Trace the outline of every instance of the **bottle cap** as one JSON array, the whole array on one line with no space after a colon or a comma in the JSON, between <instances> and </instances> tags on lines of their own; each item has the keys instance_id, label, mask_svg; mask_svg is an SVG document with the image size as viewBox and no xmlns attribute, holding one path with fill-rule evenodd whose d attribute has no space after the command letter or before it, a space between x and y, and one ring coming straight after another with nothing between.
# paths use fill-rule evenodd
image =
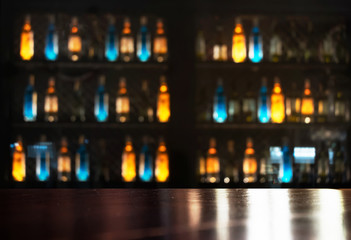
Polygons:
<instances>
[{"instance_id":1,"label":"bottle cap","mask_svg":"<svg viewBox=\"0 0 351 240\"><path fill-rule=\"evenodd\" d=\"M218 78L217 83L217 85L222 86L223 85L223 81L222 78Z\"/></svg>"},{"instance_id":2,"label":"bottle cap","mask_svg":"<svg viewBox=\"0 0 351 240\"><path fill-rule=\"evenodd\" d=\"M119 82L119 87L121 88L125 88L126 86L126 78L124 77L120 77Z\"/></svg>"},{"instance_id":3,"label":"bottle cap","mask_svg":"<svg viewBox=\"0 0 351 240\"><path fill-rule=\"evenodd\" d=\"M261 79L262 83L262 85L265 86L267 85L267 78L266 77L262 77L262 81Z\"/></svg>"},{"instance_id":4,"label":"bottle cap","mask_svg":"<svg viewBox=\"0 0 351 240\"><path fill-rule=\"evenodd\" d=\"M148 89L148 81L145 79L142 80L142 85L141 89L144 91L147 91Z\"/></svg>"},{"instance_id":5,"label":"bottle cap","mask_svg":"<svg viewBox=\"0 0 351 240\"><path fill-rule=\"evenodd\" d=\"M46 142L47 140L47 139L46 135L41 135L40 138L40 142Z\"/></svg>"},{"instance_id":6,"label":"bottle cap","mask_svg":"<svg viewBox=\"0 0 351 240\"><path fill-rule=\"evenodd\" d=\"M99 80L99 84L101 85L105 85L106 78L105 75L100 75Z\"/></svg>"},{"instance_id":7,"label":"bottle cap","mask_svg":"<svg viewBox=\"0 0 351 240\"><path fill-rule=\"evenodd\" d=\"M30 86L31 84L33 86L35 83L35 78L34 74L30 74L29 79Z\"/></svg>"},{"instance_id":8,"label":"bottle cap","mask_svg":"<svg viewBox=\"0 0 351 240\"><path fill-rule=\"evenodd\" d=\"M79 138L78 142L80 143L78 144L84 144L85 138L85 136L84 135L80 135Z\"/></svg>"},{"instance_id":9,"label":"bottle cap","mask_svg":"<svg viewBox=\"0 0 351 240\"><path fill-rule=\"evenodd\" d=\"M214 138L210 138L209 143L210 148L215 148L216 146L216 139Z\"/></svg>"},{"instance_id":10,"label":"bottle cap","mask_svg":"<svg viewBox=\"0 0 351 240\"><path fill-rule=\"evenodd\" d=\"M29 23L28 24L31 22L31 18L29 14L28 14L26 15L25 15L24 19L25 23Z\"/></svg>"},{"instance_id":11,"label":"bottle cap","mask_svg":"<svg viewBox=\"0 0 351 240\"><path fill-rule=\"evenodd\" d=\"M66 137L62 137L61 142L61 147L67 147L68 145L67 138Z\"/></svg>"},{"instance_id":12,"label":"bottle cap","mask_svg":"<svg viewBox=\"0 0 351 240\"><path fill-rule=\"evenodd\" d=\"M55 78L52 76L51 76L48 81L49 82L49 86L52 87L56 86L55 85Z\"/></svg>"},{"instance_id":13,"label":"bottle cap","mask_svg":"<svg viewBox=\"0 0 351 240\"><path fill-rule=\"evenodd\" d=\"M80 81L78 80L74 82L74 91L78 91L80 88Z\"/></svg>"},{"instance_id":14,"label":"bottle cap","mask_svg":"<svg viewBox=\"0 0 351 240\"><path fill-rule=\"evenodd\" d=\"M143 25L147 25L147 17L145 16L141 16L140 21L140 23L143 27Z\"/></svg>"},{"instance_id":15,"label":"bottle cap","mask_svg":"<svg viewBox=\"0 0 351 240\"><path fill-rule=\"evenodd\" d=\"M50 24L54 24L55 22L55 15L53 14L49 14L48 16L49 22Z\"/></svg>"},{"instance_id":16,"label":"bottle cap","mask_svg":"<svg viewBox=\"0 0 351 240\"><path fill-rule=\"evenodd\" d=\"M157 20L157 24L156 24L158 28L162 28L163 26L163 19L159 18Z\"/></svg>"},{"instance_id":17,"label":"bottle cap","mask_svg":"<svg viewBox=\"0 0 351 240\"><path fill-rule=\"evenodd\" d=\"M253 26L256 27L259 25L259 19L257 16L253 18Z\"/></svg>"},{"instance_id":18,"label":"bottle cap","mask_svg":"<svg viewBox=\"0 0 351 240\"><path fill-rule=\"evenodd\" d=\"M160 78L160 82L162 83L166 83L166 77L163 75L161 75Z\"/></svg>"},{"instance_id":19,"label":"bottle cap","mask_svg":"<svg viewBox=\"0 0 351 240\"><path fill-rule=\"evenodd\" d=\"M73 18L72 16L72 25L78 25L78 19L75 15Z\"/></svg>"},{"instance_id":20,"label":"bottle cap","mask_svg":"<svg viewBox=\"0 0 351 240\"><path fill-rule=\"evenodd\" d=\"M252 148L253 146L253 141L251 137L248 137L247 140L247 146L248 148Z\"/></svg>"}]
</instances>

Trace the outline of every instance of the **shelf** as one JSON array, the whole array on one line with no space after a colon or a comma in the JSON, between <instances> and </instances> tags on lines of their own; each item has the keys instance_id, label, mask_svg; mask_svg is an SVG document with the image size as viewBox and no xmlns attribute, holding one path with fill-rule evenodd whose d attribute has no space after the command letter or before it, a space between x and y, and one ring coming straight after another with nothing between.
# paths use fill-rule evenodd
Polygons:
<instances>
[{"instance_id":1,"label":"shelf","mask_svg":"<svg viewBox=\"0 0 351 240\"><path fill-rule=\"evenodd\" d=\"M148 63L133 62L129 63L117 62L68 62L58 61L54 62L42 61L30 61L28 62L20 61L13 64L19 68L24 68L28 70L37 69L87 69L91 70L104 69L114 69L118 70L125 69L154 69L165 70L168 68L168 64L166 63L146 62Z\"/></svg>"}]
</instances>

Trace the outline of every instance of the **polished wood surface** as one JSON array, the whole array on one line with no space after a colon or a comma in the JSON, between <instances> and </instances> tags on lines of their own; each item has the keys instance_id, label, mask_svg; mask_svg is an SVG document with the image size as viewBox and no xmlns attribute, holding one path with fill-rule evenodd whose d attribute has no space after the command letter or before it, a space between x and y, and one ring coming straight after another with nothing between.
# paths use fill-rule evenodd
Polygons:
<instances>
[{"instance_id":1,"label":"polished wood surface","mask_svg":"<svg viewBox=\"0 0 351 240\"><path fill-rule=\"evenodd\" d=\"M13 189L11 190L0 190L0 239L183 239L211 239L286 240L321 239L336 240L351 239L351 190L315 189Z\"/></svg>"}]
</instances>

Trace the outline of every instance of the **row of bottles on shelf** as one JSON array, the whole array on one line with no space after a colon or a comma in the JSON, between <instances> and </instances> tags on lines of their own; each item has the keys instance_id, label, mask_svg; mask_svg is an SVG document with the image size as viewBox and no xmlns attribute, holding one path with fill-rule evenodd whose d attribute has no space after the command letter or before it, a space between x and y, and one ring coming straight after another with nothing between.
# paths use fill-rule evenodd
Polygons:
<instances>
[{"instance_id":1,"label":"row of bottles on shelf","mask_svg":"<svg viewBox=\"0 0 351 240\"><path fill-rule=\"evenodd\" d=\"M318 39L319 44L314 44L313 39L316 35L312 33L313 26L311 21L308 24L308 33L303 39L298 39L295 28L295 24L291 21L291 34L292 42L296 41L299 44L290 47L288 43L284 43L278 32L274 31L270 39L268 46L264 46L258 18L254 18L253 23L253 27L249 36L248 44L242 22L240 18L236 18L235 25L232 36L231 55L223 32L223 27L218 25L216 29L214 41L207 41L205 38L204 32L200 30L197 35L196 44L196 53L198 60L203 61L211 60L216 61L229 61L229 54L235 63L240 63L244 62L249 58L251 62L256 63L266 60L272 62L296 61L301 62L310 62L319 61L323 63L348 63L350 59L346 35L345 25L338 25L333 28L324 35L323 39ZM213 45L207 47L208 42L213 42ZM267 52L270 56L264 56L264 52ZM270 50L264 51L264 47ZM209 53L208 48L212 48Z\"/></svg>"},{"instance_id":2,"label":"row of bottles on shelf","mask_svg":"<svg viewBox=\"0 0 351 240\"><path fill-rule=\"evenodd\" d=\"M325 142L321 142L317 149L314 147L294 147L292 152L287 138L284 138L282 146L270 146L266 145L261 153L256 155L252 138L247 138L247 141L243 159L239 159L235 150L235 144L233 140L228 140L226 152L217 152L216 143L216 139L210 138L209 147L206 155L200 154L199 158L198 173L200 182L215 183L223 182L227 184L230 183L293 183L311 183L313 182L321 184L332 183L342 183L350 180L348 165L345 161L345 153L340 141L333 142L330 146Z\"/></svg>"},{"instance_id":3,"label":"row of bottles on shelf","mask_svg":"<svg viewBox=\"0 0 351 240\"><path fill-rule=\"evenodd\" d=\"M61 182L68 182L73 180L72 166L75 168L75 177L77 181L82 182L89 181L91 170L89 156L88 140L82 135L79 138L79 146L75 154L74 161L72 161L72 155L69 150L68 142L66 138L62 138L61 145L58 152L57 157L54 157L54 147L52 142L47 141L46 136L42 135L39 143L32 146L28 146L28 156L26 156L22 139L20 135L15 143L11 145L12 151L12 176L14 181L21 182L26 181L26 157L36 158L36 179L39 181L49 181L51 169L53 171L53 166L57 166L57 180ZM132 182L136 181L138 176L140 181L146 182L150 182L154 180L158 182L164 182L168 181L169 173L169 158L165 141L161 136L155 155L155 161L153 161L153 154L149 145L149 137L145 136L143 140L143 144L141 148L138 163L135 151L133 146L131 137L127 136L121 157L121 177L124 182Z\"/></svg>"},{"instance_id":4,"label":"row of bottles on shelf","mask_svg":"<svg viewBox=\"0 0 351 240\"><path fill-rule=\"evenodd\" d=\"M144 62L150 61L152 54L155 61L159 62L163 62L167 60L168 50L168 45L163 23L163 19L158 19L156 25L156 31L153 37L153 44L151 49L151 34L148 28L148 22L147 17L143 16L140 19L140 30L138 31L135 44L135 37L131 29L131 22L129 18L125 18L123 28L119 37L115 25L115 18L110 15L108 28L106 30L106 38L104 55L107 61L115 62L119 59L124 62L134 61L135 53L139 61ZM82 37L80 33L80 28L77 17L73 17L71 23L70 32L69 32L67 45L69 57L72 61L77 61L85 54L83 51L84 47ZM34 33L31 26L30 15L26 15L21 35L20 48L20 55L22 59L28 61L32 59L34 55ZM50 61L54 61L58 59L59 53L59 40L55 25L55 19L54 15L50 15L44 51L46 59ZM94 46L87 47L89 50L88 56L93 58L95 54Z\"/></svg>"},{"instance_id":5,"label":"row of bottles on shelf","mask_svg":"<svg viewBox=\"0 0 351 240\"><path fill-rule=\"evenodd\" d=\"M309 79L305 79L305 85L303 91L298 91L295 81L292 85L291 89L284 94L278 77L274 77L274 84L270 95L267 86L267 80L264 76L258 96L249 90L241 100L235 89L231 94L228 99L225 94L223 85L223 81L219 78L214 96L212 113L213 121L218 123L231 122L254 122L267 123L300 122L308 124L314 122L324 123L327 122L344 122L349 121L350 115L349 102L340 89L337 91L332 87L327 90L320 83L318 92L313 93L311 87L311 83ZM209 104L200 116L205 121L210 121L211 117L211 107ZM331 80L330 84L333 84Z\"/></svg>"},{"instance_id":6,"label":"row of bottles on shelf","mask_svg":"<svg viewBox=\"0 0 351 240\"><path fill-rule=\"evenodd\" d=\"M105 76L101 74L95 97L94 113L97 121L100 122L104 122L108 121L109 113L109 95L106 90L105 85ZM127 90L126 79L122 76L119 82L119 86L115 103L116 117L117 122L128 122L130 114L130 97ZM156 111L156 117L159 122L168 122L171 114L170 105L170 96L165 76L160 76L160 85L157 96ZM34 87L34 75L30 75L29 79L29 83L25 90L24 99L23 112L24 120L28 122L37 121L37 93ZM55 80L52 76L48 82L48 88L45 95L45 102L44 107L45 117L45 121L52 122L58 121L59 102L55 87ZM142 83L141 92L142 96L143 106L138 113L138 122L154 122L154 105L150 99L150 95L148 85L148 83L145 79ZM75 101L72 104L71 121L85 121L85 112L83 95L80 81L75 81L73 92Z\"/></svg>"}]
</instances>

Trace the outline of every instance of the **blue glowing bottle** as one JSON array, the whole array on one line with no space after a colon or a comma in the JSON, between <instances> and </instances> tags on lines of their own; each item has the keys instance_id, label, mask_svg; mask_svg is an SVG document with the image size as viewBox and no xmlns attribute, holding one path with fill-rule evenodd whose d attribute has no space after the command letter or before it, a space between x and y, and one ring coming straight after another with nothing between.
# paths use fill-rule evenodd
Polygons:
<instances>
[{"instance_id":1,"label":"blue glowing bottle","mask_svg":"<svg viewBox=\"0 0 351 240\"><path fill-rule=\"evenodd\" d=\"M283 162L281 166L281 181L284 183L290 183L292 180L293 175L292 164L292 157L291 157L289 148L288 144L288 140L289 139L285 138L283 140L282 152Z\"/></svg>"},{"instance_id":2,"label":"blue glowing bottle","mask_svg":"<svg viewBox=\"0 0 351 240\"><path fill-rule=\"evenodd\" d=\"M58 55L58 37L57 33L55 29L55 19L53 15L50 15L49 18L49 23L48 30L46 38L45 51L45 56L47 60L54 61L57 59Z\"/></svg>"},{"instance_id":3,"label":"blue glowing bottle","mask_svg":"<svg viewBox=\"0 0 351 240\"><path fill-rule=\"evenodd\" d=\"M50 173L50 153L49 149L50 145L46 140L46 136L42 135L40 139L40 143L39 144L35 146L36 154L36 175L38 180L41 181L46 181L49 179Z\"/></svg>"},{"instance_id":4,"label":"blue glowing bottle","mask_svg":"<svg viewBox=\"0 0 351 240\"><path fill-rule=\"evenodd\" d=\"M258 116L259 122L264 123L268 123L270 119L270 112L268 100L267 91L267 80L266 78L262 78L262 83L259 94L258 105Z\"/></svg>"},{"instance_id":5,"label":"blue glowing bottle","mask_svg":"<svg viewBox=\"0 0 351 240\"><path fill-rule=\"evenodd\" d=\"M218 79L217 86L214 98L213 118L215 122L220 123L222 123L226 121L227 117L226 96L225 98L223 86L222 79Z\"/></svg>"},{"instance_id":6,"label":"blue glowing bottle","mask_svg":"<svg viewBox=\"0 0 351 240\"><path fill-rule=\"evenodd\" d=\"M260 62L263 58L263 57L262 36L261 36L258 25L258 20L256 17L254 20L254 26L252 30L249 42L249 57L252 62L256 63Z\"/></svg>"},{"instance_id":7,"label":"blue glowing bottle","mask_svg":"<svg viewBox=\"0 0 351 240\"><path fill-rule=\"evenodd\" d=\"M75 159L75 164L76 164L75 168L76 172L76 176L77 180L83 182L83 181L87 181L89 178L89 156L87 151L87 147L86 145L87 141L83 135L82 134L79 138L79 147L76 154Z\"/></svg>"},{"instance_id":8,"label":"blue glowing bottle","mask_svg":"<svg viewBox=\"0 0 351 240\"><path fill-rule=\"evenodd\" d=\"M95 98L95 116L98 122L103 122L107 121L108 117L108 95L105 90L105 76L101 75L103 76L100 76L99 83Z\"/></svg>"},{"instance_id":9,"label":"blue glowing bottle","mask_svg":"<svg viewBox=\"0 0 351 240\"><path fill-rule=\"evenodd\" d=\"M153 162L149 146L148 145L148 138L146 137L144 137L143 142L144 142L141 151L139 161L139 176L142 181L147 182L151 181L153 176Z\"/></svg>"},{"instance_id":10,"label":"blue glowing bottle","mask_svg":"<svg viewBox=\"0 0 351 240\"><path fill-rule=\"evenodd\" d=\"M118 57L118 39L115 27L115 19L112 17L111 16L106 39L105 52L105 56L108 61L116 61Z\"/></svg>"},{"instance_id":11,"label":"blue glowing bottle","mask_svg":"<svg viewBox=\"0 0 351 240\"><path fill-rule=\"evenodd\" d=\"M151 55L151 47L150 34L147 27L147 19L144 15L142 18L141 16L140 22L141 26L140 31L138 34L137 45L137 55L139 59L141 62L145 62L148 61Z\"/></svg>"},{"instance_id":12,"label":"blue glowing bottle","mask_svg":"<svg viewBox=\"0 0 351 240\"><path fill-rule=\"evenodd\" d=\"M25 90L24 99L23 111L24 119L27 122L32 121L36 121L37 113L37 94L34 88L34 84L35 80L34 75L30 75L29 79L29 83Z\"/></svg>"}]
</instances>

